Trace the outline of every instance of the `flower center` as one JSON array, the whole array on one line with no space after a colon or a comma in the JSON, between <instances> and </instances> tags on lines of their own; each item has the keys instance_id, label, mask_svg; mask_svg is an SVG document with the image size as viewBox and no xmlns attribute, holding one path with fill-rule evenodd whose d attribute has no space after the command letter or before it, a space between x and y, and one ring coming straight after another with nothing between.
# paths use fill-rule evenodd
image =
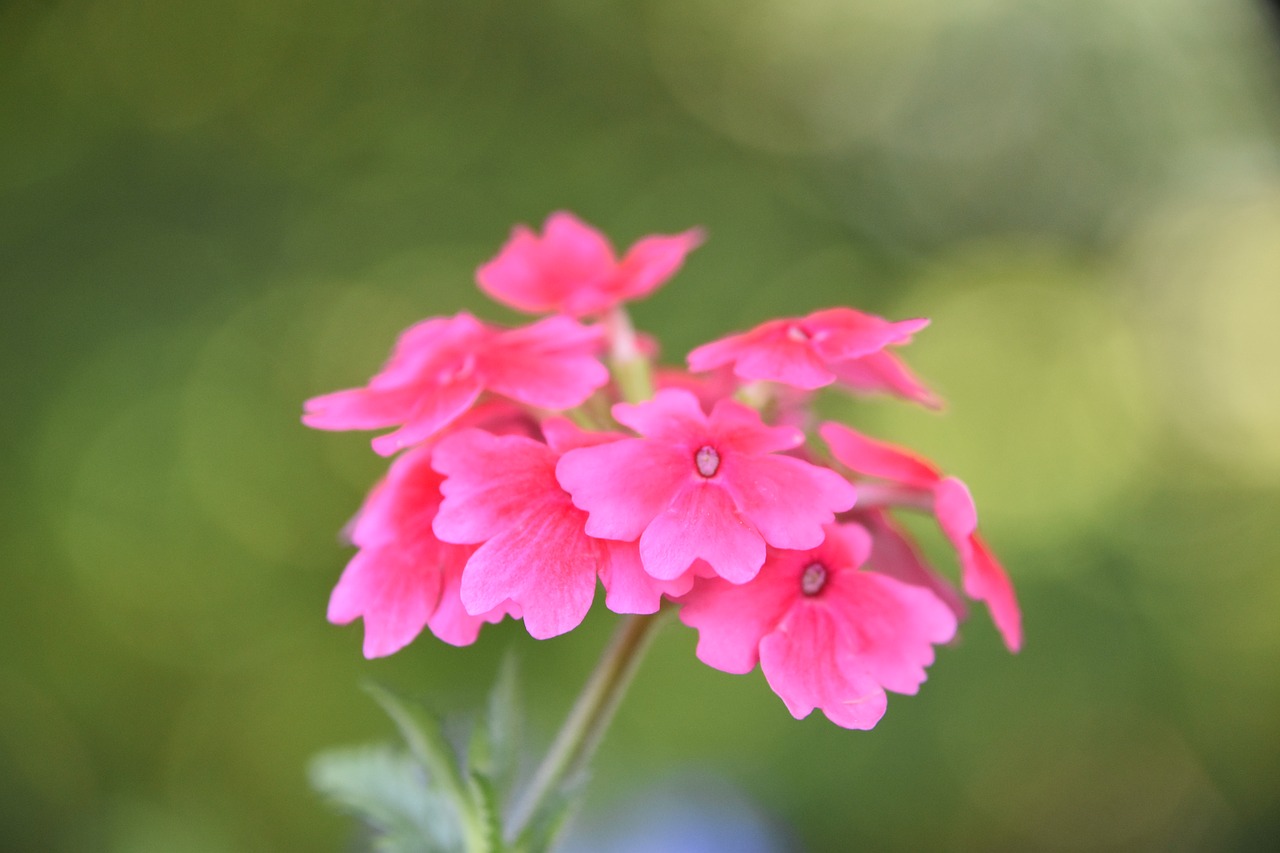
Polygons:
<instances>
[{"instance_id":1,"label":"flower center","mask_svg":"<svg viewBox=\"0 0 1280 853\"><path fill-rule=\"evenodd\" d=\"M718 452L712 447L708 445L702 447L696 452L695 459L695 464L700 475L706 478L709 478L716 474L720 463L720 458Z\"/></svg>"},{"instance_id":2,"label":"flower center","mask_svg":"<svg viewBox=\"0 0 1280 853\"><path fill-rule=\"evenodd\" d=\"M807 330L797 323L787 328L787 336L792 342L803 343L809 341L811 337Z\"/></svg>"},{"instance_id":3,"label":"flower center","mask_svg":"<svg viewBox=\"0 0 1280 853\"><path fill-rule=\"evenodd\" d=\"M805 596L815 596L823 589L827 581L827 570L825 566L817 561L806 567L801 577L801 590Z\"/></svg>"}]
</instances>

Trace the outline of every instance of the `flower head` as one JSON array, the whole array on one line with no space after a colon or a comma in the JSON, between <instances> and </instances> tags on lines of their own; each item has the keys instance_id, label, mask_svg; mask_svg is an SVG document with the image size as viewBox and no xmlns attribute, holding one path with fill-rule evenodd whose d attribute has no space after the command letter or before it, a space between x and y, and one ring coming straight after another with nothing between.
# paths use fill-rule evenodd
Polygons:
<instances>
[{"instance_id":1,"label":"flower head","mask_svg":"<svg viewBox=\"0 0 1280 853\"><path fill-rule=\"evenodd\" d=\"M655 578L669 580L682 576L697 559L705 560L718 576L740 584L755 576L765 559L765 544L788 548L814 547L823 539L822 525L854 504L854 487L834 472L776 452L799 447L804 435L793 427L767 427L754 410L730 400L720 400L707 416L691 392L671 389L659 391L653 400L636 405L620 404L613 406L614 418L642 436L569 451L557 464L556 476L578 507L590 513L585 530L592 537L628 542L637 540L644 569Z\"/></svg>"},{"instance_id":2,"label":"flower head","mask_svg":"<svg viewBox=\"0 0 1280 853\"><path fill-rule=\"evenodd\" d=\"M1011 582L992 552L977 534L977 512L969 489L957 478L944 476L933 463L903 448L870 438L844 425L828 422L821 427L820 433L839 461L855 472L887 482L924 496L930 502L939 525L957 552L961 566L963 588L969 597L986 602L994 622L1008 648L1017 652L1022 642L1021 614Z\"/></svg>"},{"instance_id":3,"label":"flower head","mask_svg":"<svg viewBox=\"0 0 1280 853\"><path fill-rule=\"evenodd\" d=\"M799 719L817 708L838 725L858 729L871 729L886 710L885 690L912 694L926 678L925 668L934 660L933 644L949 642L956 630L956 617L932 592L862 568L872 548L871 537L860 525L827 525L825 539L818 547L805 550L770 550L767 562L753 581L736 586L719 579L702 580L683 601L680 619L700 632L696 654L704 663L727 672L746 673L759 663L769 685Z\"/></svg>"},{"instance_id":4,"label":"flower head","mask_svg":"<svg viewBox=\"0 0 1280 853\"><path fill-rule=\"evenodd\" d=\"M475 277L481 289L499 302L530 313L556 312L576 317L602 314L620 303L646 296L679 271L686 255L703 241L702 231L694 229L675 235L653 235L640 240L618 261L606 237L568 212L556 212L547 217L541 239L527 227L518 225L497 256L479 268Z\"/></svg>"},{"instance_id":5,"label":"flower head","mask_svg":"<svg viewBox=\"0 0 1280 853\"><path fill-rule=\"evenodd\" d=\"M808 390L830 385L838 378L837 366L881 352L886 346L908 343L913 334L928 325L928 320L920 319L892 322L848 308L834 308L816 312L801 318L769 321L747 332L734 335L697 347L688 354L689 369L701 372L732 363L735 375L744 380L769 380Z\"/></svg>"},{"instance_id":6,"label":"flower head","mask_svg":"<svg viewBox=\"0 0 1280 853\"><path fill-rule=\"evenodd\" d=\"M402 334L387 364L364 388L349 389L308 399L302 422L314 428L332 430L400 428L373 440L374 451L386 456L425 441L468 411L485 390L523 403L557 411L575 407L608 382L608 371L596 356L601 344L600 331L565 317L551 317L525 327L508 330L493 329L463 312L452 318L434 318L415 325Z\"/></svg>"}]
</instances>

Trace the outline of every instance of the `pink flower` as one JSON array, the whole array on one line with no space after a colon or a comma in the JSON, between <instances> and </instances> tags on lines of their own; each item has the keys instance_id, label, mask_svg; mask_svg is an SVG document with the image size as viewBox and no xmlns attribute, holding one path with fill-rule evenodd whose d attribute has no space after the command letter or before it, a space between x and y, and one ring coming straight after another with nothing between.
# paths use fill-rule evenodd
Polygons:
<instances>
[{"instance_id":1,"label":"pink flower","mask_svg":"<svg viewBox=\"0 0 1280 853\"><path fill-rule=\"evenodd\" d=\"M612 408L615 419L644 436L566 452L555 472L576 506L589 512L585 531L592 537L629 542L638 539L643 568L656 579L669 580L682 576L695 560L704 559L718 576L739 584L753 578L765 560L765 544L788 548L811 548L823 540L822 525L854 504L854 488L835 472L775 452L800 446L804 433L792 427L766 427L754 410L730 400L720 400L707 417L690 391L672 389L660 391L653 400L635 405L620 403Z\"/></svg>"},{"instance_id":2,"label":"pink flower","mask_svg":"<svg viewBox=\"0 0 1280 853\"><path fill-rule=\"evenodd\" d=\"M565 421L552 419L543 424L552 446L521 436L496 436L478 429L464 429L439 442L432 461L437 471L446 476L442 488L444 500L434 521L435 534L445 541L480 546L467 562L461 585L461 601L469 613L487 613L508 599L519 604L528 632L538 640L569 632L584 620L594 598L597 575L606 577L607 605L617 612L651 613L657 611L663 590L678 595L688 590L692 578L666 588L643 573L635 545L593 539L583 531L588 514L575 507L557 482L555 472L560 449L613 438L581 432Z\"/></svg>"},{"instance_id":3,"label":"pink flower","mask_svg":"<svg viewBox=\"0 0 1280 853\"><path fill-rule=\"evenodd\" d=\"M908 343L914 333L928 325L928 320L920 319L892 322L848 308L835 308L816 312L802 318L769 321L752 330L703 345L689 353L688 362L691 370L701 372L732 363L736 375L743 380L769 380L808 390L829 385L838 378L837 365L877 354L887 346Z\"/></svg>"},{"instance_id":4,"label":"pink flower","mask_svg":"<svg viewBox=\"0 0 1280 853\"><path fill-rule=\"evenodd\" d=\"M886 707L885 689L913 695L926 677L925 668L934 660L933 644L948 642L956 631L956 616L929 591L874 572L860 570L871 550L870 534L858 525L828 525L822 545L808 550L770 550L767 562L753 581L736 586L719 579L700 581L683 601L680 620L699 631L697 657L709 666L733 673L746 673L759 663L770 686L798 719L818 708L833 722L846 728L870 729L881 719Z\"/></svg>"},{"instance_id":5,"label":"pink flower","mask_svg":"<svg viewBox=\"0 0 1280 853\"><path fill-rule=\"evenodd\" d=\"M497 301L530 313L556 312L576 317L602 314L620 303L644 297L674 275L682 265L686 255L703 241L703 233L696 228L673 236L654 235L642 239L632 246L619 263L606 237L568 212L555 212L547 218L541 239L525 226L517 226L499 254L476 271L480 288Z\"/></svg>"},{"instance_id":6,"label":"pink flower","mask_svg":"<svg viewBox=\"0 0 1280 853\"><path fill-rule=\"evenodd\" d=\"M994 622L1008 648L1016 653L1022 642L1021 614L1011 582L1002 567L977 533L977 513L971 494L963 482L953 477L946 477L930 462L902 448L872 439L840 424L828 422L819 431L838 460L855 472L889 482L905 490L904 497L909 501L913 493L929 500L941 528L956 550L961 564L963 589L969 597L986 602Z\"/></svg>"},{"instance_id":7,"label":"pink flower","mask_svg":"<svg viewBox=\"0 0 1280 853\"><path fill-rule=\"evenodd\" d=\"M432 524L441 500L439 488L442 479L431 467L431 447L419 447L397 459L384 479L370 494L355 521L351 539L360 549L348 564L330 598L327 619L336 624L346 624L358 618L364 618L364 655L369 659L392 654L411 642L427 626L439 638L456 646L474 643L482 623L499 621L505 613L519 613L503 603L475 616L465 613L458 601L458 589L464 565L475 549L442 542L433 534Z\"/></svg>"},{"instance_id":8,"label":"pink flower","mask_svg":"<svg viewBox=\"0 0 1280 853\"><path fill-rule=\"evenodd\" d=\"M534 406L554 410L574 408L609 381L608 371L596 356L601 344L600 331L564 317L551 317L525 327L508 330L493 329L463 312L452 318L434 318L415 325L402 334L388 362L366 387L340 391L307 400L303 422L310 427L329 430L376 429L399 425L399 430L373 439L373 448L383 456L425 441L467 411L485 390Z\"/></svg>"}]
</instances>

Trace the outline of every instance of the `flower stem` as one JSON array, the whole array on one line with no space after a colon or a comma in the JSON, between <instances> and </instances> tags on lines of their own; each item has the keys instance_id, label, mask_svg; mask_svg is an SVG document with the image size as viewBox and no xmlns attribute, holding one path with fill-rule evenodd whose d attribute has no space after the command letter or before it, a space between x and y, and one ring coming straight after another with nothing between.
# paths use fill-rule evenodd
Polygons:
<instances>
[{"instance_id":1,"label":"flower stem","mask_svg":"<svg viewBox=\"0 0 1280 853\"><path fill-rule=\"evenodd\" d=\"M511 837L518 837L551 797L555 795L564 781L579 774L585 770L599 745L653 637L665 618L665 610L654 614L625 617L614 634L513 814L511 825L514 830Z\"/></svg>"},{"instance_id":2,"label":"flower stem","mask_svg":"<svg viewBox=\"0 0 1280 853\"><path fill-rule=\"evenodd\" d=\"M610 361L613 374L624 400L631 403L637 403L653 398L652 368L648 359L641 350L634 328L626 311L620 306L613 309L607 317L605 322L610 343Z\"/></svg>"}]
</instances>

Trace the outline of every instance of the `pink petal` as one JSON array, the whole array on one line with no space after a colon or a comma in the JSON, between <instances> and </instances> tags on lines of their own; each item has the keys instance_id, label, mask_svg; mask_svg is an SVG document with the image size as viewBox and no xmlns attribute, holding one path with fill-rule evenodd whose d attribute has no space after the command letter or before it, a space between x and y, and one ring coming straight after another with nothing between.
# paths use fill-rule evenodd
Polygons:
<instances>
[{"instance_id":1,"label":"pink petal","mask_svg":"<svg viewBox=\"0 0 1280 853\"><path fill-rule=\"evenodd\" d=\"M657 612L663 596L678 597L687 593L693 585L695 575L691 571L671 581L657 580L644 571L636 543L623 543L604 540L608 553L608 561L599 573L606 590L606 607L616 613L646 614Z\"/></svg>"},{"instance_id":2,"label":"pink petal","mask_svg":"<svg viewBox=\"0 0 1280 853\"><path fill-rule=\"evenodd\" d=\"M676 494L670 505L649 524L640 538L640 553L646 571L655 578L670 580L684 574L696 559L704 559L720 577L735 583L743 583L756 576L765 558L764 540L736 508L726 490L708 481L688 483Z\"/></svg>"},{"instance_id":3,"label":"pink petal","mask_svg":"<svg viewBox=\"0 0 1280 853\"><path fill-rule=\"evenodd\" d=\"M478 356L478 368L488 389L528 404L555 410L565 410L581 404L596 390L609 383L608 371L596 355L600 342L599 330L583 326L568 318L557 316L540 321L530 326L506 332L495 338L491 348Z\"/></svg>"},{"instance_id":4,"label":"pink petal","mask_svg":"<svg viewBox=\"0 0 1280 853\"><path fill-rule=\"evenodd\" d=\"M310 428L335 431L377 429L401 423L418 403L421 395L418 389L406 388L385 392L372 392L365 388L338 391L308 399L304 404L303 423Z\"/></svg>"},{"instance_id":5,"label":"pink petal","mask_svg":"<svg viewBox=\"0 0 1280 853\"><path fill-rule=\"evenodd\" d=\"M706 664L722 671L738 674L748 673L759 661L759 643L779 622L793 598L792 577L786 576L780 580L764 569L753 582L738 585L716 578L698 581L691 592L681 601L680 620L698 631L697 658Z\"/></svg>"},{"instance_id":6,"label":"pink petal","mask_svg":"<svg viewBox=\"0 0 1280 853\"><path fill-rule=\"evenodd\" d=\"M488 326L466 312L460 312L452 317L427 319L411 326L399 335L390 358L380 371L370 379L369 388L373 390L390 390L412 384L435 383L438 372L451 373L463 368L469 355L484 348L486 342L493 333Z\"/></svg>"},{"instance_id":7,"label":"pink petal","mask_svg":"<svg viewBox=\"0 0 1280 853\"><path fill-rule=\"evenodd\" d=\"M830 366L840 383L859 393L870 394L882 393L894 395L936 410L942 407L942 400L909 370L903 361L886 349L861 357L836 363Z\"/></svg>"},{"instance_id":8,"label":"pink petal","mask_svg":"<svg viewBox=\"0 0 1280 853\"><path fill-rule=\"evenodd\" d=\"M796 388L811 390L831 384L835 379L835 375L808 342L791 341L784 333L743 348L737 357L734 373L744 380L765 380L779 382Z\"/></svg>"},{"instance_id":9,"label":"pink petal","mask_svg":"<svg viewBox=\"0 0 1280 853\"><path fill-rule=\"evenodd\" d=\"M803 389L815 389L831 383L835 378L816 352L807 336L795 330L796 320L772 320L744 333L730 336L699 347L690 352L687 360L691 370L701 372L732 363L735 375L745 380L762 380L775 381Z\"/></svg>"},{"instance_id":10,"label":"pink petal","mask_svg":"<svg viewBox=\"0 0 1280 853\"><path fill-rule=\"evenodd\" d=\"M446 477L440 488L444 497L433 524L435 534L445 541L467 544L480 543L519 522L528 512L531 505L539 504L556 495L562 495L554 476L555 457L547 446L528 438L516 435L496 436L478 429L465 429L445 438L435 448L432 458L433 468Z\"/></svg>"},{"instance_id":11,"label":"pink petal","mask_svg":"<svg viewBox=\"0 0 1280 853\"><path fill-rule=\"evenodd\" d=\"M400 540L415 542L434 540L430 525L441 500L439 488L443 478L431 468L431 446L423 446L409 451L393 461L387 475L368 495L354 522L351 538L353 543L361 547L384 544Z\"/></svg>"},{"instance_id":12,"label":"pink petal","mask_svg":"<svg viewBox=\"0 0 1280 853\"><path fill-rule=\"evenodd\" d=\"M600 432L585 430L564 417L552 416L542 422L541 429L548 446L557 454L562 454L570 450L613 442L625 438L624 434L610 431Z\"/></svg>"},{"instance_id":13,"label":"pink petal","mask_svg":"<svg viewBox=\"0 0 1280 853\"><path fill-rule=\"evenodd\" d=\"M556 467L556 477L562 487L571 494L574 505L590 513L585 531L592 537L625 541L637 540L652 520L667 507L682 484L695 476L690 458L680 449L640 439L627 439L607 444L573 450L563 454Z\"/></svg>"},{"instance_id":14,"label":"pink petal","mask_svg":"<svg viewBox=\"0 0 1280 853\"><path fill-rule=\"evenodd\" d=\"M917 319L895 322L848 308L835 308L814 312L797 323L811 334L813 350L827 364L864 356L881 350L886 346L908 342L913 334L929 324L928 319Z\"/></svg>"},{"instance_id":15,"label":"pink petal","mask_svg":"<svg viewBox=\"0 0 1280 853\"><path fill-rule=\"evenodd\" d=\"M704 372L733 363L739 356L751 346L751 340L748 336L754 333L732 335L698 346L689 353L686 360L690 370L694 372Z\"/></svg>"},{"instance_id":16,"label":"pink petal","mask_svg":"<svg viewBox=\"0 0 1280 853\"><path fill-rule=\"evenodd\" d=\"M586 536L582 530L583 514L566 503L558 506L549 501L530 509L521 524L507 529L485 542L468 561L462 580L461 599L469 614L486 613L510 598L520 606L526 628L534 638L543 639L564 633L578 626L590 608L594 596L597 575L605 556L603 544Z\"/></svg>"},{"instance_id":17,"label":"pink petal","mask_svg":"<svg viewBox=\"0 0 1280 853\"><path fill-rule=\"evenodd\" d=\"M920 488L931 489L941 476L938 470L926 460L898 446L872 439L846 426L833 422L826 422L819 428L820 434L830 447L836 459L857 473L901 483Z\"/></svg>"},{"instance_id":18,"label":"pink petal","mask_svg":"<svg viewBox=\"0 0 1280 853\"><path fill-rule=\"evenodd\" d=\"M626 299L634 299L646 296L677 273L688 254L705 240L705 233L700 229L691 229L680 234L670 236L662 235L649 236L638 241L628 250L621 263L618 278L617 295Z\"/></svg>"},{"instance_id":19,"label":"pink petal","mask_svg":"<svg viewBox=\"0 0 1280 853\"><path fill-rule=\"evenodd\" d=\"M834 522L835 513L850 509L855 503L855 488L833 471L786 456L735 456L725 459L722 481L742 514L754 524L767 542L775 547L798 550L816 547L823 539L822 525Z\"/></svg>"},{"instance_id":20,"label":"pink petal","mask_svg":"<svg viewBox=\"0 0 1280 853\"><path fill-rule=\"evenodd\" d=\"M987 603L992 619L1008 649L1015 653L1020 650L1023 640L1020 610L1012 584L1006 573L982 539L975 535L972 539L969 561L963 564L963 583L966 593L973 598Z\"/></svg>"},{"instance_id":21,"label":"pink petal","mask_svg":"<svg viewBox=\"0 0 1280 853\"><path fill-rule=\"evenodd\" d=\"M904 530L894 522L888 514L878 509L859 513L859 520L872 535L872 550L866 568L912 585L928 589L947 605L959 621L967 616L968 608L956 589L944 578L929 566Z\"/></svg>"},{"instance_id":22,"label":"pink petal","mask_svg":"<svg viewBox=\"0 0 1280 853\"><path fill-rule=\"evenodd\" d=\"M887 697L883 689L877 688L873 691L862 693L855 698L842 701L833 705L822 706L821 710L830 721L844 728L859 730L869 730L877 724L887 710Z\"/></svg>"},{"instance_id":23,"label":"pink petal","mask_svg":"<svg viewBox=\"0 0 1280 853\"><path fill-rule=\"evenodd\" d=\"M557 212L548 217L544 226L544 237L540 239L526 227L518 226L496 257L478 269L476 276L480 288L494 299L521 310L538 313L570 309L565 303L576 291L596 292L608 282L616 266L613 250L600 233L567 212ZM594 309L588 305L587 311L572 312L579 316Z\"/></svg>"},{"instance_id":24,"label":"pink petal","mask_svg":"<svg viewBox=\"0 0 1280 853\"><path fill-rule=\"evenodd\" d=\"M716 402L709 419L711 431L716 445L721 451L730 450L743 454L759 454L794 449L804 443L804 432L793 426L766 427L757 411L732 399L723 399Z\"/></svg>"},{"instance_id":25,"label":"pink petal","mask_svg":"<svg viewBox=\"0 0 1280 853\"><path fill-rule=\"evenodd\" d=\"M836 665L833 652L842 642L831 615L824 607L793 607L775 631L764 637L759 646L761 667L771 688L784 702L794 717L803 719L816 707L822 708L832 721L847 728L868 729L874 727L884 713L883 692L878 684L867 675L846 671Z\"/></svg>"},{"instance_id":26,"label":"pink petal","mask_svg":"<svg viewBox=\"0 0 1280 853\"><path fill-rule=\"evenodd\" d=\"M844 633L852 642L852 654L846 665L865 673L886 689L901 693L914 694L926 677L925 668L934 661L933 644L949 642L954 636L957 625L956 617L946 605L929 591L873 572L845 571L833 578L830 591L822 600L841 620Z\"/></svg>"},{"instance_id":27,"label":"pink petal","mask_svg":"<svg viewBox=\"0 0 1280 853\"><path fill-rule=\"evenodd\" d=\"M328 608L328 620L336 624L346 624L357 618L364 618L364 656L370 659L391 654L409 644L425 626L440 597L441 583L439 567L421 559L422 555L395 545L360 550L347 566L331 595Z\"/></svg>"},{"instance_id":28,"label":"pink petal","mask_svg":"<svg viewBox=\"0 0 1280 853\"><path fill-rule=\"evenodd\" d=\"M657 392L653 399L639 404L619 403L612 406L612 414L617 421L645 437L657 441L683 445L699 443L709 436L708 420L696 398L692 393L681 389L665 389Z\"/></svg>"},{"instance_id":29,"label":"pink petal","mask_svg":"<svg viewBox=\"0 0 1280 853\"><path fill-rule=\"evenodd\" d=\"M518 606L508 601L483 614L473 616L464 609L460 596L460 588L464 562L457 561L450 564L450 570L445 572L443 588L437 608L428 621L428 626L438 639L455 646L466 646L475 642L481 627L484 623L496 623L508 615L519 618L520 614Z\"/></svg>"},{"instance_id":30,"label":"pink petal","mask_svg":"<svg viewBox=\"0 0 1280 853\"><path fill-rule=\"evenodd\" d=\"M477 400L482 390L473 376L433 388L420 399L418 407L404 419L403 426L398 430L372 439L372 446L375 452L383 456L390 456L401 450L424 442L462 416Z\"/></svg>"},{"instance_id":31,"label":"pink petal","mask_svg":"<svg viewBox=\"0 0 1280 853\"><path fill-rule=\"evenodd\" d=\"M964 483L955 477L947 477L939 480L934 487L934 510L940 526L957 551L964 554L969 547L969 540L977 528L977 511L970 492Z\"/></svg>"}]
</instances>

